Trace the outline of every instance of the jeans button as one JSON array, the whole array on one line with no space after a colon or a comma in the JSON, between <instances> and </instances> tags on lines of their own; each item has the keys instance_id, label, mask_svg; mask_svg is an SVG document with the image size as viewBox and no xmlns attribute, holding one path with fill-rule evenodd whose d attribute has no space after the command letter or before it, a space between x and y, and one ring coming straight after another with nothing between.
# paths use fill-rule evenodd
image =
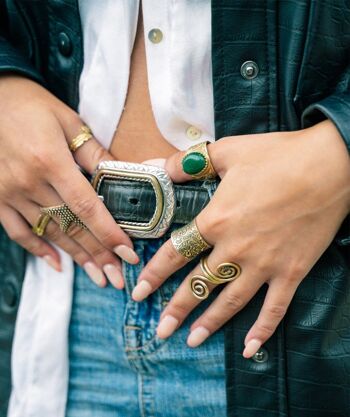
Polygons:
<instances>
[{"instance_id":1,"label":"jeans button","mask_svg":"<svg viewBox=\"0 0 350 417\"><path fill-rule=\"evenodd\" d=\"M68 35L64 32L60 32L58 36L58 48L60 52L63 56L68 57L71 55L72 51L72 44L71 40Z\"/></svg>"},{"instance_id":2,"label":"jeans button","mask_svg":"<svg viewBox=\"0 0 350 417\"><path fill-rule=\"evenodd\" d=\"M265 363L268 359L268 351L264 348L262 347L253 355L252 360L257 363Z\"/></svg>"}]
</instances>

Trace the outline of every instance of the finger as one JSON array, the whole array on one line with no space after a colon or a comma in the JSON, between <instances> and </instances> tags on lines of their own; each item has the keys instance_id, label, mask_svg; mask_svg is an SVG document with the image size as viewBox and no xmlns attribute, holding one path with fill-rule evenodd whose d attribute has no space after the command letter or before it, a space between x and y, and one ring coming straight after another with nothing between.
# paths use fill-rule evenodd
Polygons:
<instances>
[{"instance_id":1,"label":"finger","mask_svg":"<svg viewBox=\"0 0 350 417\"><path fill-rule=\"evenodd\" d=\"M62 271L60 256L58 252L48 243L43 239L34 234L28 224L18 212L12 208L7 206L1 206L1 223L6 231L10 239L17 243L35 256L41 257L53 268L58 272Z\"/></svg>"},{"instance_id":2,"label":"finger","mask_svg":"<svg viewBox=\"0 0 350 417\"><path fill-rule=\"evenodd\" d=\"M192 324L190 334L187 341L188 345L192 347L197 347L207 339L211 335L219 329L230 319L241 310L245 307L247 303L251 300L263 284L264 280L255 276L253 271L245 270L236 280L231 283L228 283L213 302L201 316Z\"/></svg>"},{"instance_id":3,"label":"finger","mask_svg":"<svg viewBox=\"0 0 350 417\"><path fill-rule=\"evenodd\" d=\"M104 287L106 284L106 279L101 269L95 264L94 260L90 254L76 242L70 238L60 230L58 225L52 219L48 224L45 230L44 237L54 243L71 256L77 264L83 267L93 282L100 287ZM34 225L40 214L39 206L29 201L22 201L20 205L22 214L29 224Z\"/></svg>"},{"instance_id":4,"label":"finger","mask_svg":"<svg viewBox=\"0 0 350 417\"><path fill-rule=\"evenodd\" d=\"M283 318L299 284L295 282L292 283L282 278L276 278L271 281L262 308L256 321L248 333L245 339L245 348L242 355L246 358L251 358L272 335Z\"/></svg>"},{"instance_id":5,"label":"finger","mask_svg":"<svg viewBox=\"0 0 350 417\"><path fill-rule=\"evenodd\" d=\"M130 238L122 230L116 222L103 203L98 197L88 181L73 163L67 166L68 160L66 165L59 168L56 176L52 176L50 180L53 187L58 193L60 197L69 207L83 222L104 247L112 251L125 261L134 264L138 263L139 259L137 255L133 250L133 245Z\"/></svg>"},{"instance_id":6,"label":"finger","mask_svg":"<svg viewBox=\"0 0 350 417\"><path fill-rule=\"evenodd\" d=\"M121 265L119 260L114 253L107 249L91 234L89 230L83 229L75 225L70 226L66 234L60 231L58 226L59 220L54 217L55 226L51 225L46 230L46 237L52 240L53 238L49 233L53 233L55 238L58 233L66 238L71 239L74 241L89 254L91 259L85 262L94 262L94 266L89 264L84 266L84 268L89 270L89 275L94 277L96 281L104 283L103 271L113 286L119 289L124 288L124 281L121 270ZM50 205L59 205L61 202L59 197L55 191L50 187L43 187L42 194L44 196L44 204L41 202L44 206ZM38 202L34 201L35 206L30 207L31 211L36 211L36 206ZM22 207L27 203L23 202L18 207Z\"/></svg>"},{"instance_id":7,"label":"finger","mask_svg":"<svg viewBox=\"0 0 350 417\"><path fill-rule=\"evenodd\" d=\"M170 156L164 163L164 167L169 174L172 180L177 183L180 183L188 181L193 180L192 176L184 172L182 163L185 155L187 151L179 151ZM223 168L222 164L223 158L221 157L223 149L222 143L217 142L207 144L207 148L210 160L215 170L221 178Z\"/></svg>"},{"instance_id":8,"label":"finger","mask_svg":"<svg viewBox=\"0 0 350 417\"><path fill-rule=\"evenodd\" d=\"M94 136L80 147L72 154L77 164L90 174L92 174L99 163L105 160L116 160L101 144ZM66 111L58 114L58 118L62 127L68 145L70 145L73 139L81 133L81 127L85 125L85 124L76 113L72 114Z\"/></svg>"},{"instance_id":9,"label":"finger","mask_svg":"<svg viewBox=\"0 0 350 417\"><path fill-rule=\"evenodd\" d=\"M186 265L190 260L179 253L175 248L170 238L158 249L158 250L141 272L138 279L138 283L135 287L132 293L132 298L136 301L142 301L165 282L168 277L179 269ZM196 220L197 227L204 239L209 242L206 237L202 235L201 230L200 222Z\"/></svg>"},{"instance_id":10,"label":"finger","mask_svg":"<svg viewBox=\"0 0 350 417\"><path fill-rule=\"evenodd\" d=\"M196 298L191 289L191 281L194 276L203 274L199 264L185 279L177 290L162 314L160 323L158 327L158 335L163 338L171 335L175 329L179 327L189 314L202 300ZM207 261L210 269L215 272L218 265L229 260L229 256L217 245L209 256ZM192 347L199 344L199 340L204 341L210 334L210 329L198 325L199 330L195 331L189 338L188 344ZM216 285L210 283L206 283L210 293ZM200 282L196 282L196 286L201 286ZM239 277L236 281L245 278L243 277Z\"/></svg>"}]
</instances>

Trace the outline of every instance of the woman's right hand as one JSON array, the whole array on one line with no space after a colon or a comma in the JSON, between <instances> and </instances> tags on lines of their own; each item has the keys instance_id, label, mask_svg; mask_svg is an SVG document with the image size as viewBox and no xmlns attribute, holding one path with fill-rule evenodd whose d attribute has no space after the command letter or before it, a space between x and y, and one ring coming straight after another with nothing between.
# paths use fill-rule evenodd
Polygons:
<instances>
[{"instance_id":1,"label":"woman's right hand","mask_svg":"<svg viewBox=\"0 0 350 417\"><path fill-rule=\"evenodd\" d=\"M47 240L51 241L71 255L75 262L83 267L94 282L101 287L107 285L106 276L115 288L122 288L124 284L119 256L129 263L138 263L138 258L132 247L131 239L122 231L79 169L77 164L91 174L100 161L115 159L95 139L91 139L74 153L74 158L69 148L69 143L79 132L83 122L75 112L38 84L23 77L3 74L0 78L0 161L2 168L0 179L0 221L10 238L36 256L42 257L59 272L61 268L59 252ZM61 205L64 201L89 229L82 229L72 224L66 234L61 231L56 221L50 221L45 232L45 239L35 235L31 229L40 215L40 207Z\"/></svg>"}]
</instances>

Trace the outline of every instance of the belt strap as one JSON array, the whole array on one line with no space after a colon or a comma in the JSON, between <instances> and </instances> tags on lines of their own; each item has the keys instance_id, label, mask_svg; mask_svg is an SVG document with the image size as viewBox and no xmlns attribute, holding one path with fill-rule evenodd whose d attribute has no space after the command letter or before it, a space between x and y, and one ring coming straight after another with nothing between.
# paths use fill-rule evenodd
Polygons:
<instances>
[{"instance_id":1,"label":"belt strap","mask_svg":"<svg viewBox=\"0 0 350 417\"><path fill-rule=\"evenodd\" d=\"M151 184L125 180L113 180L105 179L101 185L98 194L103 196L105 205L116 221L129 221L146 222L150 220L155 210L156 201L154 191ZM174 184L176 207L173 220L173 223L186 224L196 217L199 213L208 203L212 194L215 190L217 186L217 181L207 181L203 182L197 181L193 181L182 184Z\"/></svg>"}]
</instances>

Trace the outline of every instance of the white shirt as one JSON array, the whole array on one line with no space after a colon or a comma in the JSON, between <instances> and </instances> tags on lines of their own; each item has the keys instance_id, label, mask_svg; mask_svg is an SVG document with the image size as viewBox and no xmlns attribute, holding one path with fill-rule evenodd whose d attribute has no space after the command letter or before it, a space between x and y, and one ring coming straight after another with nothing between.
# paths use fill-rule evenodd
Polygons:
<instances>
[{"instance_id":1,"label":"white shirt","mask_svg":"<svg viewBox=\"0 0 350 417\"><path fill-rule=\"evenodd\" d=\"M211 0L143 0L143 15L149 88L152 107L157 126L165 138L178 149L186 149L193 144L206 140L214 141L214 121L211 67ZM71 257L60 249L63 272L58 274L41 259L29 255L17 320L12 355L12 368L13 388L7 417L64 417L67 393L68 371L68 331L71 308L74 269ZM80 94L79 113L105 148L109 147L123 110L128 88L130 62L137 26L139 0L80 0L79 4L84 38L84 65L80 80ZM158 29L154 37L148 38L149 32Z\"/></svg>"}]
</instances>

